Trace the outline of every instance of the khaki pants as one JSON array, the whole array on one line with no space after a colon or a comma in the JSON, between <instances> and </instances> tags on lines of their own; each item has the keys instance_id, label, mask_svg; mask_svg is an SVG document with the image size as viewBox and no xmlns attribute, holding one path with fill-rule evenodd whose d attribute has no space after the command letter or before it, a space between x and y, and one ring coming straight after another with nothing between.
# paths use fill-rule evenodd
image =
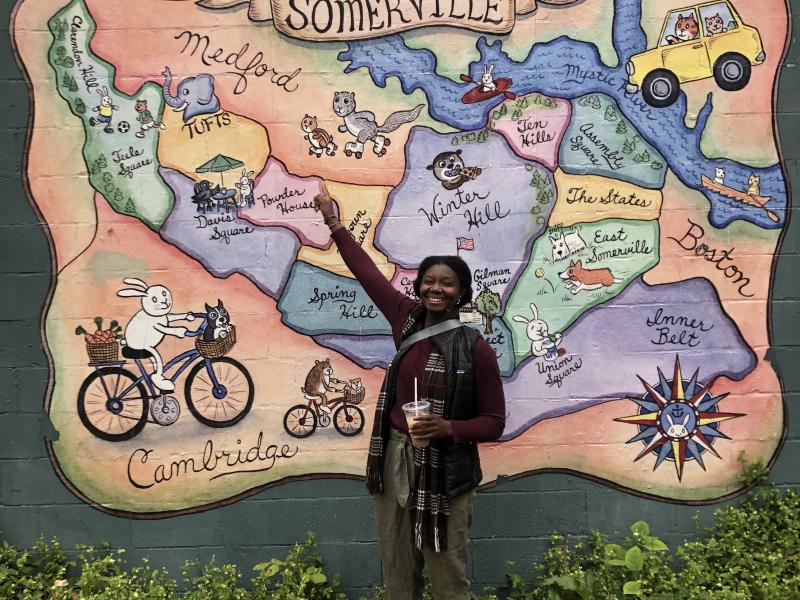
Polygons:
<instances>
[{"instance_id":1,"label":"khaki pants","mask_svg":"<svg viewBox=\"0 0 800 600\"><path fill-rule=\"evenodd\" d=\"M421 553L416 549L413 538L413 526L408 506L409 486L414 480L413 448L408 434L392 429L385 456L384 481L384 493L374 495L376 521L385 583L390 600L421 600L423 593L422 569L424 564L431 582L434 600L466 600L470 597L468 580L465 573L469 532L472 520L475 489L451 500L450 504L451 510L447 524L448 551L438 553L426 546Z\"/></svg>"}]
</instances>

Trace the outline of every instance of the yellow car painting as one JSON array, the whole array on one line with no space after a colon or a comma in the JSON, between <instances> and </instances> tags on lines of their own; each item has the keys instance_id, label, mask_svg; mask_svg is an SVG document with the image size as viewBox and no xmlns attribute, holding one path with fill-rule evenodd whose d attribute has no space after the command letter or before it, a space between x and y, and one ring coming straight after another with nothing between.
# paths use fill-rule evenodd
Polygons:
<instances>
[{"instance_id":1,"label":"yellow car painting","mask_svg":"<svg viewBox=\"0 0 800 600\"><path fill-rule=\"evenodd\" d=\"M641 88L643 98L650 106L665 107L672 105L678 98L681 83L713 77L722 90L733 91L744 88L749 81L752 66L762 64L766 57L758 30L743 23L730 1L717 1L693 5L669 12L666 17L658 41L657 47L632 56L626 65L628 77L626 92L633 94Z\"/></svg>"}]
</instances>

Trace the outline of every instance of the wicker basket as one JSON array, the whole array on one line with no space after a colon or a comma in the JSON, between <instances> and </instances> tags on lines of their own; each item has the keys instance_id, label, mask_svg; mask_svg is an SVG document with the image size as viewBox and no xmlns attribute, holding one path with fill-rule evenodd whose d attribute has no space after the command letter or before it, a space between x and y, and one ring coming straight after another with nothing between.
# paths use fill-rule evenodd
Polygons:
<instances>
[{"instance_id":1,"label":"wicker basket","mask_svg":"<svg viewBox=\"0 0 800 600\"><path fill-rule=\"evenodd\" d=\"M350 404L357 405L363 401L365 397L365 388L362 387L358 392L353 392L349 387L344 390L344 397L346 402Z\"/></svg>"},{"instance_id":2,"label":"wicker basket","mask_svg":"<svg viewBox=\"0 0 800 600\"><path fill-rule=\"evenodd\" d=\"M98 343L86 343L86 349L91 363L113 362L118 360L119 344L115 341L110 342Z\"/></svg>"},{"instance_id":3,"label":"wicker basket","mask_svg":"<svg viewBox=\"0 0 800 600\"><path fill-rule=\"evenodd\" d=\"M204 358L215 358L223 356L229 352L233 347L236 341L235 327L231 325L231 331L227 336L219 338L211 342L203 341L200 335L197 337L195 343L197 349Z\"/></svg>"}]
</instances>

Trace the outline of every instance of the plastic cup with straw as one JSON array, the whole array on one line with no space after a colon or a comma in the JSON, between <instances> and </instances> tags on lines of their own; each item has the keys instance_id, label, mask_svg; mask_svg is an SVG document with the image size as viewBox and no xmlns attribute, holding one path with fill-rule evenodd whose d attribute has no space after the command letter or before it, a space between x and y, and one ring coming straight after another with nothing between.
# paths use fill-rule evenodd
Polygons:
<instances>
[{"instance_id":1,"label":"plastic cup with straw","mask_svg":"<svg viewBox=\"0 0 800 600\"><path fill-rule=\"evenodd\" d=\"M430 404L427 400L418 400L418 385L417 376L414 379L414 403L407 403L402 406L406 419L412 443L415 447L424 447L429 444L429 440L416 438L410 431L415 422L415 417L430 414Z\"/></svg>"}]
</instances>

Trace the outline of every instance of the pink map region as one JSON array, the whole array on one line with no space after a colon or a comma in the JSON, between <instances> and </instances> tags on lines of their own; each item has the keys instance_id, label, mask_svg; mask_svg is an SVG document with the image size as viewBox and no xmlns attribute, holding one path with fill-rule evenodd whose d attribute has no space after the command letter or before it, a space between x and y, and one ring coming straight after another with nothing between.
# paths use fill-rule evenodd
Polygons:
<instances>
[{"instance_id":1,"label":"pink map region","mask_svg":"<svg viewBox=\"0 0 800 600\"><path fill-rule=\"evenodd\" d=\"M265 168L255 181L254 187L255 205L238 211L240 217L258 226L283 226L295 233L302 244L326 250L332 243L329 231L313 208L313 197L322 192L322 180L316 177L298 177L290 174L281 162L270 156Z\"/></svg>"},{"instance_id":2,"label":"pink map region","mask_svg":"<svg viewBox=\"0 0 800 600\"><path fill-rule=\"evenodd\" d=\"M521 157L539 162L552 171L556 170L558 150L562 139L569 123L571 114L571 103L563 100L551 100L559 103L556 108L536 105L532 108L526 109L515 119L500 119L490 123L490 128L502 134L516 154ZM544 98L536 94L525 98ZM513 102L507 105L514 106Z\"/></svg>"},{"instance_id":3,"label":"pink map region","mask_svg":"<svg viewBox=\"0 0 800 600\"><path fill-rule=\"evenodd\" d=\"M410 297L414 298L413 282L417 275L417 269L407 269L398 266L391 281L392 286L403 292Z\"/></svg>"}]
</instances>

